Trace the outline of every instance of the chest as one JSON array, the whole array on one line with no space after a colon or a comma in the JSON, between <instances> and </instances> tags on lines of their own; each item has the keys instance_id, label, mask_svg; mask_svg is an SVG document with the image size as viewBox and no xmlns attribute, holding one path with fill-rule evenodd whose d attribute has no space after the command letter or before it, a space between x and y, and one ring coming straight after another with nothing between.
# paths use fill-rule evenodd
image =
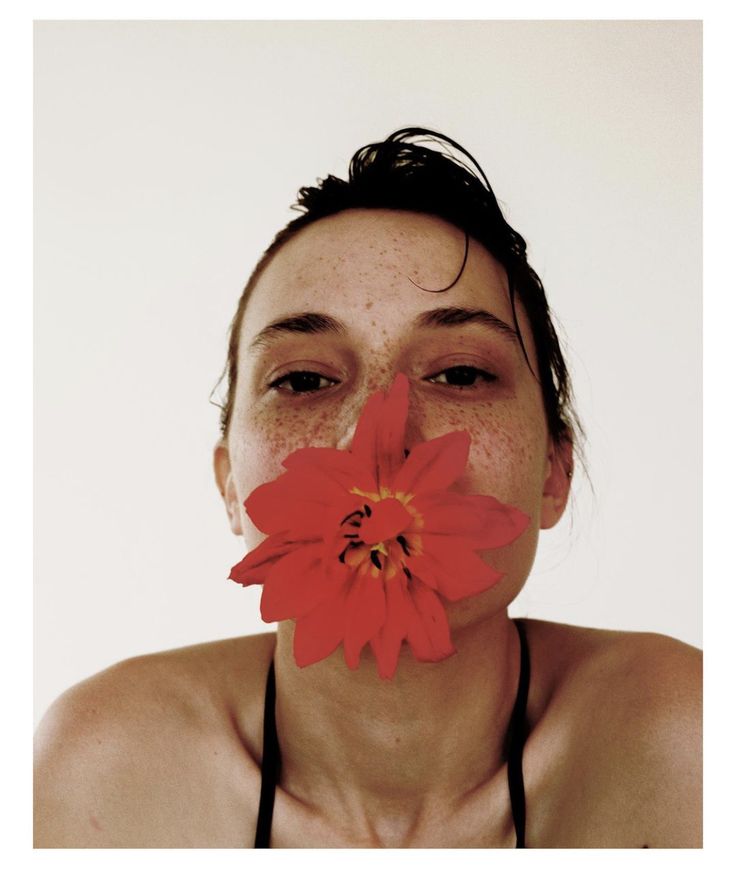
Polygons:
<instances>
[{"instance_id":1,"label":"chest","mask_svg":"<svg viewBox=\"0 0 736 890\"><path fill-rule=\"evenodd\" d=\"M359 805L345 801L345 808L324 806L318 808L306 806L281 788L277 792L274 803L270 842L271 848L410 848L429 849L452 848L512 848L516 846L516 834L508 799L508 792L502 787L479 790L457 805L436 804L417 813L409 802L395 801L367 815Z\"/></svg>"},{"instance_id":2,"label":"chest","mask_svg":"<svg viewBox=\"0 0 736 890\"><path fill-rule=\"evenodd\" d=\"M328 802L305 801L281 787L276 788L270 825L271 848L376 848L385 847L446 848L515 848L517 833L506 766L488 784L467 797L458 805L434 808L413 824L405 806L383 813L370 824L356 812ZM636 848L647 844L643 810L635 789L619 781L614 789L584 762L571 744L562 747L553 727L532 733L522 756L526 844L530 848ZM166 846L253 848L260 805L261 772L255 763L243 769L243 763L224 758L219 769L208 768L206 782L189 781L175 801L167 793L161 822L166 825ZM517 798L516 823L521 819Z\"/></svg>"}]
</instances>

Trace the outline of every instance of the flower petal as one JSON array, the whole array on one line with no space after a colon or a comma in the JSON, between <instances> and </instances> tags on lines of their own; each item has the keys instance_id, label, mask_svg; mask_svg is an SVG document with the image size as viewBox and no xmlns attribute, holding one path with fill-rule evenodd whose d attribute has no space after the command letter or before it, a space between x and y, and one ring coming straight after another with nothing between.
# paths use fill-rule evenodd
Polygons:
<instances>
[{"instance_id":1,"label":"flower petal","mask_svg":"<svg viewBox=\"0 0 736 890\"><path fill-rule=\"evenodd\" d=\"M369 397L364 405L357 423L350 449L350 453L364 465L373 468L377 465L376 452L376 433L384 401L384 393L376 392Z\"/></svg>"},{"instance_id":2,"label":"flower petal","mask_svg":"<svg viewBox=\"0 0 736 890\"><path fill-rule=\"evenodd\" d=\"M467 462L470 445L470 434L466 431L454 431L441 436L418 444L414 446L404 464L393 479L393 486L396 491L419 493L448 488L461 476Z\"/></svg>"},{"instance_id":3,"label":"flower petal","mask_svg":"<svg viewBox=\"0 0 736 890\"><path fill-rule=\"evenodd\" d=\"M357 458L353 453L330 448L307 447L295 450L281 464L289 470L298 470L307 472L318 494L325 500L329 497L338 497L356 486L364 491L376 489L376 480L372 468L375 461L369 465Z\"/></svg>"},{"instance_id":4,"label":"flower petal","mask_svg":"<svg viewBox=\"0 0 736 890\"><path fill-rule=\"evenodd\" d=\"M422 535L424 553L406 557L407 565L411 572L447 599L453 602L482 592L495 585L504 575L484 562L472 549L465 547L450 536L432 535Z\"/></svg>"},{"instance_id":5,"label":"flower petal","mask_svg":"<svg viewBox=\"0 0 736 890\"><path fill-rule=\"evenodd\" d=\"M322 566L324 548L314 545L302 545L285 556L274 565L265 580L261 602L261 614L264 621L271 622L301 617L325 600L335 596L342 588L337 578L329 579ZM351 573L347 567L342 567L344 571L343 578L349 578Z\"/></svg>"},{"instance_id":6,"label":"flower petal","mask_svg":"<svg viewBox=\"0 0 736 890\"><path fill-rule=\"evenodd\" d=\"M382 627L386 619L386 600L383 577L380 572L375 578L369 570L363 575L358 575L348 595L346 609L347 614L344 644L344 656L346 664L353 670L359 666L360 655L364 646Z\"/></svg>"},{"instance_id":7,"label":"flower petal","mask_svg":"<svg viewBox=\"0 0 736 890\"><path fill-rule=\"evenodd\" d=\"M403 573L399 573L385 582L386 600L386 620L375 636L369 640L376 660L379 676L383 679L391 679L395 674L402 644L408 633L408 608L406 588L406 577Z\"/></svg>"},{"instance_id":8,"label":"flower petal","mask_svg":"<svg viewBox=\"0 0 736 890\"><path fill-rule=\"evenodd\" d=\"M295 541L286 533L282 533L267 538L255 548L248 553L241 562L232 567L229 579L246 586L263 583L276 562L284 556L300 546L301 541Z\"/></svg>"},{"instance_id":9,"label":"flower petal","mask_svg":"<svg viewBox=\"0 0 736 890\"><path fill-rule=\"evenodd\" d=\"M529 525L529 517L518 509L502 503L492 496L480 495L464 495L446 491L421 494L412 500L412 505L423 517L422 532L463 537L463 544L475 549L495 548L505 546L518 538Z\"/></svg>"},{"instance_id":10,"label":"flower petal","mask_svg":"<svg viewBox=\"0 0 736 890\"><path fill-rule=\"evenodd\" d=\"M377 485L391 487L393 478L401 466L404 459L404 445L405 429L408 410L409 381L405 374L398 373L395 378L387 394L375 393L368 399L359 419L350 450L366 467L375 468Z\"/></svg>"},{"instance_id":11,"label":"flower petal","mask_svg":"<svg viewBox=\"0 0 736 890\"><path fill-rule=\"evenodd\" d=\"M457 652L451 640L449 625L444 607L434 591L415 578L410 588L410 598L412 602L408 627L408 637L409 643L416 658L423 661L440 661Z\"/></svg>"},{"instance_id":12,"label":"flower petal","mask_svg":"<svg viewBox=\"0 0 736 890\"><path fill-rule=\"evenodd\" d=\"M295 660L299 667L305 667L331 655L342 641L345 628L345 613L346 597L342 592L338 595L330 598L297 620L294 634L293 649Z\"/></svg>"},{"instance_id":13,"label":"flower petal","mask_svg":"<svg viewBox=\"0 0 736 890\"><path fill-rule=\"evenodd\" d=\"M356 497L347 493L341 485L313 471L299 470L286 472L274 480L257 487L244 502L245 509L255 525L264 533L271 534L287 531L294 537L306 540L317 540L321 537L323 528L331 526L346 504L352 505Z\"/></svg>"}]
</instances>

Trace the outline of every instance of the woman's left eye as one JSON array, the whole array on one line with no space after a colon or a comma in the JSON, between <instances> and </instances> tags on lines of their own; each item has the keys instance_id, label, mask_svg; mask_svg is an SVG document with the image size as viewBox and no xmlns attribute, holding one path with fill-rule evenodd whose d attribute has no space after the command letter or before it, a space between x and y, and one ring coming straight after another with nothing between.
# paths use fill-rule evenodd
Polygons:
<instances>
[{"instance_id":1,"label":"woman's left eye","mask_svg":"<svg viewBox=\"0 0 736 890\"><path fill-rule=\"evenodd\" d=\"M431 382L438 382L442 384L462 388L471 388L476 385L477 378L480 377L485 383L491 383L499 379L496 375L473 366L457 365L446 369L425 379ZM443 380L437 380L442 377L446 378Z\"/></svg>"}]
</instances>

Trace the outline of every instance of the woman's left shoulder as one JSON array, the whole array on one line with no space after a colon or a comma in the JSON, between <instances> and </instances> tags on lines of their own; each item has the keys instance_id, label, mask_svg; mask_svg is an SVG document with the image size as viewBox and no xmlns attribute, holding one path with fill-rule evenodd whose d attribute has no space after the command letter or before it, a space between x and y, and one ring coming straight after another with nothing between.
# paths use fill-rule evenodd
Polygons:
<instances>
[{"instance_id":1,"label":"woman's left shoulder","mask_svg":"<svg viewBox=\"0 0 736 890\"><path fill-rule=\"evenodd\" d=\"M556 687L574 687L577 694L585 690L595 691L595 695L605 694L611 705L618 701L630 717L631 705L648 706L655 714L661 707L672 716L681 707L686 715L694 707L699 708L702 703L702 650L665 634L650 632L618 631L576 626L533 619L525 619L533 662L536 651L542 670L553 678Z\"/></svg>"},{"instance_id":2,"label":"woman's left shoulder","mask_svg":"<svg viewBox=\"0 0 736 890\"><path fill-rule=\"evenodd\" d=\"M655 730L660 734L668 729L674 731L681 743L683 731L696 729L699 725L702 706L702 650L659 632L604 632L597 645L592 648L588 658L580 667L581 673L589 676L614 711L647 734Z\"/></svg>"},{"instance_id":3,"label":"woman's left shoulder","mask_svg":"<svg viewBox=\"0 0 736 890\"><path fill-rule=\"evenodd\" d=\"M557 663L556 691L567 726L574 726L570 740L575 776L589 797L598 800L589 815L601 825L624 819L620 835L615 831L611 837L642 837L637 846L664 847L698 847L702 845L702 650L661 633L612 631L532 621L529 636L532 653L535 637L544 657L556 651L567 653Z\"/></svg>"}]
</instances>

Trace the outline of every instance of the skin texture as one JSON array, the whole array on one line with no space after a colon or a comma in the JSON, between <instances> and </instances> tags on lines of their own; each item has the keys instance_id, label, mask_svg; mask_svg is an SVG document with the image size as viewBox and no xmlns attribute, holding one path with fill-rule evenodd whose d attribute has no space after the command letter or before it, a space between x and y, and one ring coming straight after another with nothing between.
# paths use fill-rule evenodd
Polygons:
<instances>
[{"instance_id":1,"label":"skin texture","mask_svg":"<svg viewBox=\"0 0 736 890\"><path fill-rule=\"evenodd\" d=\"M368 647L356 672L346 669L341 650L307 669L296 668L291 654L293 623L282 622L275 633L224 641L127 661L69 691L53 706L37 734L37 846L251 846L257 813L264 682L272 654L277 668L277 720L284 767L274 813L272 847L514 847L502 744L518 683L519 642L506 610L531 571L539 531L557 523L568 501L571 448L556 448L548 435L541 394L517 341L476 323L428 328L415 326L421 313L450 306L485 310L512 325L504 272L481 246L471 240L467 266L455 286L439 294L457 275L465 248L462 232L435 218L401 211L348 211L312 224L281 248L258 281L243 319L236 394L229 434L215 449L215 474L232 530L249 550L263 539L241 507L251 489L279 474L284 456L305 445L347 448L365 399L403 371L411 381L407 447L457 428L471 431L471 453L457 490L492 495L530 515L531 525L514 544L482 555L506 577L487 592L447 607L457 654L437 664L418 664L404 646L394 681L380 681ZM532 662L528 714L530 733L524 752L528 847L700 846L700 651L664 636L595 630L526 620ZM282 333L262 349L248 348L260 331L280 318L303 312L329 314L343 327L339 332ZM294 371L313 372L314 392L293 395ZM448 367L476 367L485 372L461 387ZM532 357L532 332L520 311L521 334Z\"/></svg>"}]
</instances>

